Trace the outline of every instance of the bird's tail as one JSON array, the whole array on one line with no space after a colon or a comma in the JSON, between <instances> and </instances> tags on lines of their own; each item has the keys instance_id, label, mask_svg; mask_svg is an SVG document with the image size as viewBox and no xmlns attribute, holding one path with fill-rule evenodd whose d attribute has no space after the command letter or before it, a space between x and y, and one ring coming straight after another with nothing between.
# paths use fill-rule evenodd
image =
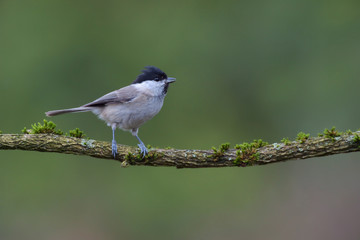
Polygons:
<instances>
[{"instance_id":1,"label":"bird's tail","mask_svg":"<svg viewBox=\"0 0 360 240\"><path fill-rule=\"evenodd\" d=\"M49 111L45 113L48 116L54 116L66 113L81 112L91 111L93 109L86 107L77 107L79 108L75 108L67 109L57 110Z\"/></svg>"}]
</instances>

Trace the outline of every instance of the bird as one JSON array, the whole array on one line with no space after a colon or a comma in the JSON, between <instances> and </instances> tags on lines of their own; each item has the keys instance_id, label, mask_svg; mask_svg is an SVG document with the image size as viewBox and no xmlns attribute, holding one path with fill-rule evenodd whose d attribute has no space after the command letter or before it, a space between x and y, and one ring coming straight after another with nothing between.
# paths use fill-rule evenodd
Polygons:
<instances>
[{"instance_id":1,"label":"bird","mask_svg":"<svg viewBox=\"0 0 360 240\"><path fill-rule=\"evenodd\" d=\"M176 78L168 77L166 73L154 66L146 66L131 84L109 93L91 102L81 106L73 108L49 111L45 113L48 116L54 116L67 113L86 112L90 111L106 122L108 126L112 128L112 154L114 158L116 158L117 150L117 143L115 139L115 130L118 128L124 131L130 131L133 136L136 137L139 143L140 154L143 158L148 154L148 150L145 145L138 136L139 127L159 113L163 105L164 99L167 94L170 83L176 82Z\"/></svg>"}]
</instances>

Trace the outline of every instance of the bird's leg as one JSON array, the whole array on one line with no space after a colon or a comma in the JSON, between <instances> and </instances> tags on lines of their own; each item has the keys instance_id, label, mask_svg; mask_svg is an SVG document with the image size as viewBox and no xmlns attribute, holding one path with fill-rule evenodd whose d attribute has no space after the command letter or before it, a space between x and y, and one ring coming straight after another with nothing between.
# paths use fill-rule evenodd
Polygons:
<instances>
[{"instance_id":1,"label":"bird's leg","mask_svg":"<svg viewBox=\"0 0 360 240\"><path fill-rule=\"evenodd\" d=\"M114 160L115 159L117 152L117 144L115 138L115 131L116 127L112 127L113 136L112 143L112 155L114 156Z\"/></svg>"},{"instance_id":2,"label":"bird's leg","mask_svg":"<svg viewBox=\"0 0 360 240\"><path fill-rule=\"evenodd\" d=\"M144 144L141 140L137 135L134 136L138 139L139 143L138 145L140 149L140 154L142 154L143 158L148 154L148 150Z\"/></svg>"},{"instance_id":3,"label":"bird's leg","mask_svg":"<svg viewBox=\"0 0 360 240\"><path fill-rule=\"evenodd\" d=\"M148 150L145 145L138 136L138 128L135 128L131 130L132 135L136 137L139 142L138 146L140 149L140 155L141 153L143 158L146 157L144 156L148 154Z\"/></svg>"}]
</instances>

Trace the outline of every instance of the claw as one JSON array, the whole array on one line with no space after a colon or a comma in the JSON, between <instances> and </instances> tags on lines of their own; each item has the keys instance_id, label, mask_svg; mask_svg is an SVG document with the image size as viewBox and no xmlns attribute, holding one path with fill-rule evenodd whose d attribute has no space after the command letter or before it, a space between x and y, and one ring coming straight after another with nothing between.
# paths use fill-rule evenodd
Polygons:
<instances>
[{"instance_id":1,"label":"claw","mask_svg":"<svg viewBox=\"0 0 360 240\"><path fill-rule=\"evenodd\" d=\"M117 152L117 144L115 140L112 140L112 154L114 157L115 159Z\"/></svg>"},{"instance_id":2,"label":"claw","mask_svg":"<svg viewBox=\"0 0 360 240\"><path fill-rule=\"evenodd\" d=\"M137 130L135 133L136 135L133 135L138 139L139 143L138 146L140 149L140 154L144 155L142 156L144 159L145 155L149 154L148 153L148 150L144 144L138 136L137 135Z\"/></svg>"},{"instance_id":3,"label":"claw","mask_svg":"<svg viewBox=\"0 0 360 240\"><path fill-rule=\"evenodd\" d=\"M140 155L141 153L143 158L144 158L146 154L147 155L148 154L148 150L143 143L140 143L141 144L138 144L139 149L140 147Z\"/></svg>"}]
</instances>

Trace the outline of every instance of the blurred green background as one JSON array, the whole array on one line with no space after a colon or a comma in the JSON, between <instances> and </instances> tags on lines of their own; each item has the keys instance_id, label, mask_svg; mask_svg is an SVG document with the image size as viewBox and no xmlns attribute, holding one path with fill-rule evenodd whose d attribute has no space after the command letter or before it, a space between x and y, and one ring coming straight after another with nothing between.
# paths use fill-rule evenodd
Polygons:
<instances>
[{"instance_id":1,"label":"blurred green background","mask_svg":"<svg viewBox=\"0 0 360 240\"><path fill-rule=\"evenodd\" d=\"M299 0L245 1L36 1L1 0L0 5L0 129L5 133L21 133L21 129L45 118L44 111L82 105L106 93L131 83L145 65L156 65L178 81L170 87L162 112L140 129L139 135L145 143L160 147L207 149L225 142L234 144L261 138L269 142L278 142L284 137L294 138L300 130L315 136L325 128L335 126L340 130L360 128L359 94L360 26L360 1L303 1ZM360 239L360 214L359 153L347 154L301 161L295 161L259 167L215 169L177 169L161 167L132 167L123 169L118 162L62 154L18 151L0 151L0 239L248 239ZM111 129L89 112L50 118L64 131L78 127L90 138L111 141ZM137 140L128 133L117 131L118 143L136 146Z\"/></svg>"}]
</instances>

